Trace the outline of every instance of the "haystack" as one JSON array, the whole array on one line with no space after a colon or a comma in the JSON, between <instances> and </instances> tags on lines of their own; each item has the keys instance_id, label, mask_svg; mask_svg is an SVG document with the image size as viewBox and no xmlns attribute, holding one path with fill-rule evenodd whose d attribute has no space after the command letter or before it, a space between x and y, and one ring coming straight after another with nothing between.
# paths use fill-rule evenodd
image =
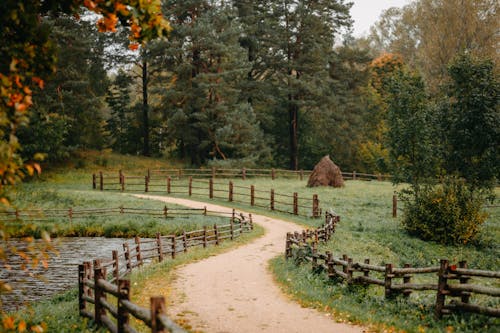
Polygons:
<instances>
[{"instance_id":1,"label":"haystack","mask_svg":"<svg viewBox=\"0 0 500 333\"><path fill-rule=\"evenodd\" d=\"M344 182L340 168L330 159L329 155L325 155L320 161L314 168L309 178L307 186L310 187L323 186L342 187L344 186Z\"/></svg>"}]
</instances>

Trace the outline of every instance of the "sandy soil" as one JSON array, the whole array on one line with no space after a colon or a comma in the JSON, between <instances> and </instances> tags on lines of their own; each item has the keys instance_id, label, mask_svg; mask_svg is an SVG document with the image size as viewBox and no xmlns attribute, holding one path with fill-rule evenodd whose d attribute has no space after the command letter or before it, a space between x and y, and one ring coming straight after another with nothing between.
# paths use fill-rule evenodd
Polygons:
<instances>
[{"instance_id":1,"label":"sandy soil","mask_svg":"<svg viewBox=\"0 0 500 333\"><path fill-rule=\"evenodd\" d=\"M264 227L266 232L264 236L250 243L230 251L180 268L176 273L177 278L172 286L174 305L169 307L168 314L172 319L181 318L189 323L194 331L223 333L228 332L271 332L275 333L308 332L366 332L365 328L336 322L327 314L303 307L287 298L273 280L272 276L268 269L268 261L275 256L283 255L285 244L285 236L287 232L301 230L300 226L289 222L253 214L253 221ZM143 195L136 196L198 208L206 206L208 210L230 211L230 208L190 200L166 197Z\"/></svg>"}]
</instances>

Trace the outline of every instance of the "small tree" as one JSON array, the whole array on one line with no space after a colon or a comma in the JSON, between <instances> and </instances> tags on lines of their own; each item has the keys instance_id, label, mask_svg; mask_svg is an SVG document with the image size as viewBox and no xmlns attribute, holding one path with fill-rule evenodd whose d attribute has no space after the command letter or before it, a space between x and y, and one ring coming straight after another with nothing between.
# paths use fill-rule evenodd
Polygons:
<instances>
[{"instance_id":1,"label":"small tree","mask_svg":"<svg viewBox=\"0 0 500 333\"><path fill-rule=\"evenodd\" d=\"M387 84L388 126L388 139L390 150L390 157L393 169L395 182L409 182L417 193L421 184L428 181L436 175L437 158L436 153L436 143L433 139L434 135L435 121L428 103L423 80L420 75L402 69L393 75Z\"/></svg>"},{"instance_id":2,"label":"small tree","mask_svg":"<svg viewBox=\"0 0 500 333\"><path fill-rule=\"evenodd\" d=\"M474 188L491 188L500 174L500 133L499 84L498 77L495 73L495 66L492 60L478 60L466 53L458 56L451 64L448 69L451 80L448 93L449 103L442 124L443 132L446 132L445 166L448 173L458 174L462 178L466 179L468 184Z\"/></svg>"}]
</instances>

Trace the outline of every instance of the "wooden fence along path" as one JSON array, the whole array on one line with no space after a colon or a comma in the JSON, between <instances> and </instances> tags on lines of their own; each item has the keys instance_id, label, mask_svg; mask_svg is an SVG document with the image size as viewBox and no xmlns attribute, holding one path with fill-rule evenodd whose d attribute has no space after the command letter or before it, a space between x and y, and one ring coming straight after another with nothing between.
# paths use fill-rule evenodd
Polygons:
<instances>
[{"instance_id":1,"label":"wooden fence along path","mask_svg":"<svg viewBox=\"0 0 500 333\"><path fill-rule=\"evenodd\" d=\"M206 207L205 209L184 208L169 208L165 205L162 209L140 208L132 208L122 206L118 207L84 208L76 208L72 207L65 209L28 209L24 210L16 209L1 211L2 221L7 222L15 222L19 220L28 220L34 222L51 221L57 219L66 219L70 222L76 219L94 217L98 218L105 217L125 215L130 216L150 216L148 217L167 219L172 218L187 217L195 215L219 215L222 213L207 211Z\"/></svg>"},{"instance_id":2,"label":"wooden fence along path","mask_svg":"<svg viewBox=\"0 0 500 333\"><path fill-rule=\"evenodd\" d=\"M345 254L340 258L336 258L328 250L324 254L317 251L318 242L328 240L326 229L330 231L329 236L335 231L335 224L339 221L339 217L327 212L326 216L327 224L313 231L308 230L302 232L288 233L286 237L286 244L285 255L286 259L293 258L298 265L304 261L311 262L313 271L326 273L330 279L344 281L349 284L382 286L385 291L385 297L389 299L397 295L409 296L413 291L436 291L435 314L437 318L455 311L461 311L472 312L500 318L500 308L470 304L471 297L475 294L485 295L491 297L500 297L500 288L481 285L472 282L472 278L491 279L493 284L500 280L500 271L492 271L472 269L467 268L467 264L464 260L455 265L446 260L442 259L439 266L415 268L405 265L399 268L390 263L383 266L370 264L370 259L365 259L363 263L355 262ZM426 279L434 282L429 283L420 283L412 282L413 277L424 274L433 274ZM447 303L446 297L454 299Z\"/></svg>"},{"instance_id":3,"label":"wooden fence along path","mask_svg":"<svg viewBox=\"0 0 500 333\"><path fill-rule=\"evenodd\" d=\"M317 193L310 198L299 197L297 192L290 194L277 193L274 189L266 191L256 189L254 185L247 186L235 185L231 180L227 183L217 182L212 178L206 179L196 179L192 176L188 176L187 180L175 179L170 176L159 177L147 176L126 176L121 172L116 176L105 175L101 172L97 175L93 174L93 188L101 190L142 192L151 193L182 194L181 195L208 197L210 199L221 199L267 209L274 211L309 217L319 218L321 214L319 199Z\"/></svg>"},{"instance_id":4,"label":"wooden fence along path","mask_svg":"<svg viewBox=\"0 0 500 333\"><path fill-rule=\"evenodd\" d=\"M253 226L251 215L246 216L241 213L237 213L233 208L229 223L225 225L215 225L211 228L204 227L203 229L187 232L183 232L181 236L172 235L164 236L157 234L155 239L142 239L136 237L134 243L124 242L122 250L112 251L111 259L106 260L98 259L79 265L78 279L79 283L79 309L80 315L92 319L97 325L106 327L110 332L137 332L129 324L130 315L137 318L151 328L151 332L186 332L165 315L165 301L163 297L151 297L149 309L138 306L130 301L130 281L123 278L135 268L142 266L146 261L156 260L160 263L168 257L175 258L177 253L185 253L190 248L198 246L218 245L225 239L235 239L245 232L251 232ZM93 312L89 305L93 303ZM110 301L113 296L116 302ZM222 215L227 213L218 213Z\"/></svg>"}]
</instances>

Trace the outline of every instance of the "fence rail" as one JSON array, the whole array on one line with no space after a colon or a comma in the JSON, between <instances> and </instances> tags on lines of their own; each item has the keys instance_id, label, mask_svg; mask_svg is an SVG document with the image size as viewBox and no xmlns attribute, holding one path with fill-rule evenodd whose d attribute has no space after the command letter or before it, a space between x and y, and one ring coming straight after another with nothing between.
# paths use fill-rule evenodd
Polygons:
<instances>
[{"instance_id":1,"label":"fence rail","mask_svg":"<svg viewBox=\"0 0 500 333\"><path fill-rule=\"evenodd\" d=\"M0 216L4 222L14 222L20 220L29 220L34 222L49 221L60 218L68 219L70 222L77 219L93 217L104 217L125 215L132 216L149 216L155 218L168 218L185 217L195 215L221 215L222 213L209 211L205 208L200 209L186 208L169 208L165 205L162 209L140 208L135 208L121 206L117 207L85 208L76 208L72 207L64 209L27 209L25 210L15 209L0 211Z\"/></svg>"},{"instance_id":2,"label":"fence rail","mask_svg":"<svg viewBox=\"0 0 500 333\"><path fill-rule=\"evenodd\" d=\"M79 296L79 312L81 316L92 319L97 325L106 327L110 332L137 332L128 324L131 315L151 328L151 332L173 332L177 333L186 332L165 315L165 301L163 297L151 297L149 309L136 305L130 301L130 281L123 278L135 268L143 265L146 261L155 259L161 262L168 257L175 258L176 254L187 252L189 248L197 246L219 245L224 239L235 239L245 232L251 232L253 226L251 214L247 216L234 210L230 213L212 212L224 215L230 215L229 223L224 225L214 224L213 228L204 227L203 229L186 232L182 232L182 236L170 235L162 236L158 232L155 239L143 239L136 237L133 242L124 242L122 251L114 250L111 254L111 259L94 259L92 263L87 261L78 266ZM117 302L112 303L107 296L113 296ZM89 308L88 304L93 304L93 311Z\"/></svg>"},{"instance_id":3,"label":"fence rail","mask_svg":"<svg viewBox=\"0 0 500 333\"><path fill-rule=\"evenodd\" d=\"M407 264L400 268L396 267L392 264L387 264L383 266L370 264L370 259L365 259L363 263L354 262L352 258L344 255L340 258L335 258L331 252L318 253L317 249L318 241L323 241L329 239L324 237L318 237L318 233L322 233L325 227L323 226L313 231L307 230L302 232L288 233L285 250L285 256L286 260L293 258L297 264L304 262L311 262L313 271L326 273L330 279L343 281L349 284L382 286L385 291L385 298L390 299L397 295L408 297L413 291L436 291L435 314L437 318L456 311L472 312L500 318L500 308L471 304L470 299L473 294L485 295L491 297L500 297L500 288L486 286L471 282L473 277L481 278L482 283L487 279L500 279L500 271L492 271L472 269L468 269L466 261L462 261L455 265L450 264L448 260L442 259L439 266L427 267L411 267ZM425 278L426 282L414 282L413 277L424 274L433 274ZM460 298L460 300L454 299L447 303L447 298ZM332 213L325 218L333 220ZM333 226L333 234L338 217Z\"/></svg>"}]
</instances>

